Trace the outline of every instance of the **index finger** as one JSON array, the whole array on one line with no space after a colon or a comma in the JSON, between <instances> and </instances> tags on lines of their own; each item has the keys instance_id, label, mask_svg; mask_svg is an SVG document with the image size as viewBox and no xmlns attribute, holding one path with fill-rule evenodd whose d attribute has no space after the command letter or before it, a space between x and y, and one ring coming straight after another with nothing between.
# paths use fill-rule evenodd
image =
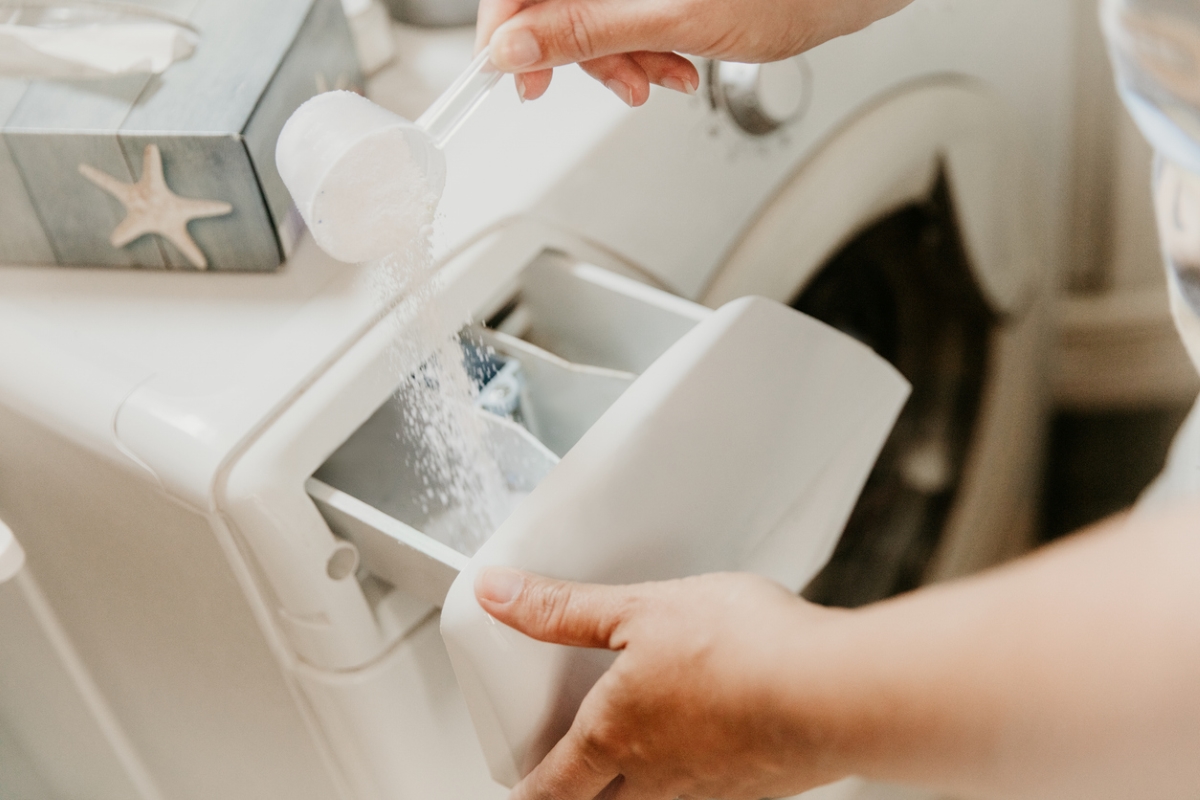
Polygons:
<instances>
[{"instance_id":1,"label":"index finger","mask_svg":"<svg viewBox=\"0 0 1200 800\"><path fill-rule=\"evenodd\" d=\"M550 579L505 568L490 567L482 570L476 578L476 597L486 612L499 621L535 639L542 641L579 647L621 649L621 644L614 635L636 609L637 587L585 584Z\"/></svg>"},{"instance_id":2,"label":"index finger","mask_svg":"<svg viewBox=\"0 0 1200 800\"><path fill-rule=\"evenodd\" d=\"M502 24L527 6L532 4L537 0L481 0L477 14L475 45L476 55L487 45L496 29Z\"/></svg>"}]
</instances>

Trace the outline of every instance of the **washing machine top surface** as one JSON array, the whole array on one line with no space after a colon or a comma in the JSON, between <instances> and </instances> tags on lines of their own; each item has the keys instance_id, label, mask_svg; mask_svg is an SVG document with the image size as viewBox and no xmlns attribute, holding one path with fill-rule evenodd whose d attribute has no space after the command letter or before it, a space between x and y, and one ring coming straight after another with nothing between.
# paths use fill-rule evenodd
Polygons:
<instances>
[{"instance_id":1,"label":"washing machine top surface","mask_svg":"<svg viewBox=\"0 0 1200 800\"><path fill-rule=\"evenodd\" d=\"M656 90L647 107L629 110L576 68L561 69L546 99L521 105L512 91L498 90L447 148L448 179L432 242L438 263L450 263L489 240L521 238L520 246L492 248L470 273L515 269L502 258L526 259L561 240L593 247L686 297L698 297L742 234L806 158L863 109L914 82L974 79L1001 95L1029 121L1050 197L1065 141L1067 54L1062 52L1069 9L1037 0L984 3L918 0L908 10L853 36L831 42L805 56L812 78L808 111L796 122L764 137L747 134L700 93L692 97ZM138 424L150 426L136 436L157 440L169 433L181 446L162 458L196 461L188 471L193 496L203 496L224 458L370 327L395 299L365 268L333 263L304 238L285 268L273 275L194 274L22 267L0 267L0 334L15 345L0 349L0 401L159 478L162 469L130 441Z\"/></svg>"},{"instance_id":2,"label":"washing machine top surface","mask_svg":"<svg viewBox=\"0 0 1200 800\"><path fill-rule=\"evenodd\" d=\"M226 450L369 324L385 301L366 268L336 264L305 239L285 268L274 274L187 273L0 266L0 338L10 345L0 349L0 402L101 453L134 467L157 471L134 456L126 444L124 425L137 408L215 454ZM181 460L196 454L180 452Z\"/></svg>"}]
</instances>

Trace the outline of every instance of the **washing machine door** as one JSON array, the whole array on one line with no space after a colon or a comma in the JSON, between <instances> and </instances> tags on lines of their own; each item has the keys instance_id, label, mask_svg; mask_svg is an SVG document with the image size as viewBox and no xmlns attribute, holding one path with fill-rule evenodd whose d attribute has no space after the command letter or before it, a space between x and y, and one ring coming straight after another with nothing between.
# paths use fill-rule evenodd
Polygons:
<instances>
[{"instance_id":1,"label":"washing machine door","mask_svg":"<svg viewBox=\"0 0 1200 800\"><path fill-rule=\"evenodd\" d=\"M830 142L804 163L758 215L702 295L704 304L715 307L740 296L757 295L785 301L793 299L831 257L870 225L901 207L929 199L943 175L947 181L972 280L993 313L1019 316L1032 300L1038 285L1039 235L1030 162L1012 110L984 87L961 80L922 81L880 101L845 126Z\"/></svg>"},{"instance_id":2,"label":"washing machine door","mask_svg":"<svg viewBox=\"0 0 1200 800\"><path fill-rule=\"evenodd\" d=\"M980 86L956 80L916 85L880 103L851 123L797 172L749 228L702 299L713 306L749 293L782 301L862 341L895 366L913 385L913 393L866 487L831 564L806 592L810 598L833 605L858 606L914 588L928 579L969 572L1023 548L1031 525L1044 402L1040 388L1045 368L1045 336L1039 321L1039 242L1033 189L1035 182L1010 110Z\"/></svg>"}]
</instances>

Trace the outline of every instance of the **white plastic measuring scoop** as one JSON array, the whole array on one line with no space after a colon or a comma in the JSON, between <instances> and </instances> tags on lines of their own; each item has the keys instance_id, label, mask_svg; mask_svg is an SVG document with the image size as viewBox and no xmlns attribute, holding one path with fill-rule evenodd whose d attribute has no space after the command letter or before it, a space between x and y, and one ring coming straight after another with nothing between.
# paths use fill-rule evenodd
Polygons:
<instances>
[{"instance_id":1,"label":"white plastic measuring scoop","mask_svg":"<svg viewBox=\"0 0 1200 800\"><path fill-rule=\"evenodd\" d=\"M486 48L414 124L355 93L344 91L321 93L300 106L285 124L276 144L277 169L318 245L337 260L354 263L380 258L405 246L430 219L445 182L444 145L504 75L493 67Z\"/></svg>"}]
</instances>

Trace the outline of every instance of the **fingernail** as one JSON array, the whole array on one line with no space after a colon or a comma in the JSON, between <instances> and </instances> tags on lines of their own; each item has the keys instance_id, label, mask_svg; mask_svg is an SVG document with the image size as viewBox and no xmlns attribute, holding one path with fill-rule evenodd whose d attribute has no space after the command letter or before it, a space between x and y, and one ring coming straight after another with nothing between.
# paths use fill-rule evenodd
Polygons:
<instances>
[{"instance_id":1,"label":"fingernail","mask_svg":"<svg viewBox=\"0 0 1200 800\"><path fill-rule=\"evenodd\" d=\"M632 107L633 103L632 91L630 87L623 82L616 79L611 79L605 82L605 87L618 96L623 102Z\"/></svg>"},{"instance_id":2,"label":"fingernail","mask_svg":"<svg viewBox=\"0 0 1200 800\"><path fill-rule=\"evenodd\" d=\"M531 66L541 60L541 48L535 36L528 29L517 29L508 31L500 30L492 37L492 62L501 69L519 69Z\"/></svg>"},{"instance_id":3,"label":"fingernail","mask_svg":"<svg viewBox=\"0 0 1200 800\"><path fill-rule=\"evenodd\" d=\"M665 88L688 95L693 95L696 91L696 87L689 82L675 77L664 77L660 82Z\"/></svg>"},{"instance_id":4,"label":"fingernail","mask_svg":"<svg viewBox=\"0 0 1200 800\"><path fill-rule=\"evenodd\" d=\"M525 82L522 76L518 74L519 75L514 75L514 81L516 89L520 102L523 103L526 101L526 87Z\"/></svg>"},{"instance_id":5,"label":"fingernail","mask_svg":"<svg viewBox=\"0 0 1200 800\"><path fill-rule=\"evenodd\" d=\"M482 571L476 582L476 594L479 599L500 605L509 603L516 598L520 592L524 582L524 576L519 572L511 569L499 567L491 567Z\"/></svg>"}]
</instances>

